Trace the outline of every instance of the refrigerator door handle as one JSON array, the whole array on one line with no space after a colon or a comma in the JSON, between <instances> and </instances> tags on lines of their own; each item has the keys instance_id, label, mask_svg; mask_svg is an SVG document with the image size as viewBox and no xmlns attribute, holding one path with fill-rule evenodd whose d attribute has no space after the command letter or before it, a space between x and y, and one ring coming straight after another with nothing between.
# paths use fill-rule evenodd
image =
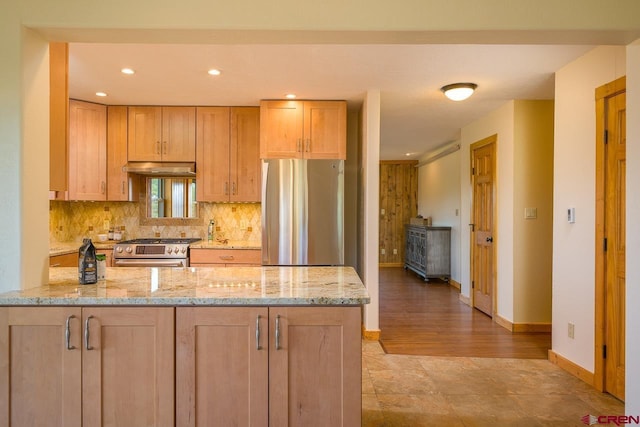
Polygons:
<instances>
[{"instance_id":1,"label":"refrigerator door handle","mask_svg":"<svg viewBox=\"0 0 640 427\"><path fill-rule=\"evenodd\" d=\"M262 213L261 217L262 227L262 265L269 264L270 246L270 241L269 237L270 233L266 232L267 228L267 183L269 164L268 162L263 160L262 165L262 192L261 196L262 204Z\"/></svg>"}]
</instances>

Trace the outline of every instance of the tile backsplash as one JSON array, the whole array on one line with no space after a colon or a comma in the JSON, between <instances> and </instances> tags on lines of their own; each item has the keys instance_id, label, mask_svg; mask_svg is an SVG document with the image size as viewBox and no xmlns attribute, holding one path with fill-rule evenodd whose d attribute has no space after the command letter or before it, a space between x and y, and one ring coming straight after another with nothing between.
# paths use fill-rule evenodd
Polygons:
<instances>
[{"instance_id":1,"label":"tile backsplash","mask_svg":"<svg viewBox=\"0 0 640 427\"><path fill-rule=\"evenodd\" d=\"M123 229L123 239L156 237L158 232L161 237L171 238L182 237L192 237L207 238L207 227L210 219L214 219L216 226L216 237L237 241L248 241L260 244L261 236L261 205L257 203L236 204L224 203L200 203L200 215L202 219L202 225L194 226L147 226L140 225L139 215L140 203L134 202L86 202L50 201L50 216L49 220L50 238L50 246L54 247L56 243L81 242L83 237L89 237L97 241L97 235L104 232L106 224L115 229Z\"/></svg>"}]
</instances>

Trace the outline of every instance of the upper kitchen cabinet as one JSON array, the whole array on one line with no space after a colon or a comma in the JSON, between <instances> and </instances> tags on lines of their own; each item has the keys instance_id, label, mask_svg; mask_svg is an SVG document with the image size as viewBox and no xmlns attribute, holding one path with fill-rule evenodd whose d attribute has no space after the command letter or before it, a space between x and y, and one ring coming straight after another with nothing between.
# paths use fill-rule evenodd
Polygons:
<instances>
[{"instance_id":1,"label":"upper kitchen cabinet","mask_svg":"<svg viewBox=\"0 0 640 427\"><path fill-rule=\"evenodd\" d=\"M195 138L196 124L195 120L196 112L196 107L129 107L128 140L128 161L195 162Z\"/></svg>"},{"instance_id":2,"label":"upper kitchen cabinet","mask_svg":"<svg viewBox=\"0 0 640 427\"><path fill-rule=\"evenodd\" d=\"M260 134L260 158L266 158L285 159L290 158L320 159L346 159L346 101L261 101L260 110L261 129Z\"/></svg>"},{"instance_id":3,"label":"upper kitchen cabinet","mask_svg":"<svg viewBox=\"0 0 640 427\"><path fill-rule=\"evenodd\" d=\"M260 159L259 155L260 113L258 107L197 107L197 154L196 158L197 170L197 200L215 202L260 202Z\"/></svg>"},{"instance_id":4,"label":"upper kitchen cabinet","mask_svg":"<svg viewBox=\"0 0 640 427\"><path fill-rule=\"evenodd\" d=\"M136 175L130 175L121 169L127 164L127 143L128 129L127 125L128 115L128 111L126 106L107 106L107 199L110 201L134 201L138 200L140 189L140 177Z\"/></svg>"},{"instance_id":5,"label":"upper kitchen cabinet","mask_svg":"<svg viewBox=\"0 0 640 427\"><path fill-rule=\"evenodd\" d=\"M68 200L106 200L106 180L107 176L106 165L107 146L106 135L106 123L107 113L106 106L82 101L69 100L69 183Z\"/></svg>"},{"instance_id":6,"label":"upper kitchen cabinet","mask_svg":"<svg viewBox=\"0 0 640 427\"><path fill-rule=\"evenodd\" d=\"M50 177L49 190L59 192L66 192L68 188L68 113L69 109L68 90L68 43L50 43L49 47L50 73Z\"/></svg>"}]
</instances>

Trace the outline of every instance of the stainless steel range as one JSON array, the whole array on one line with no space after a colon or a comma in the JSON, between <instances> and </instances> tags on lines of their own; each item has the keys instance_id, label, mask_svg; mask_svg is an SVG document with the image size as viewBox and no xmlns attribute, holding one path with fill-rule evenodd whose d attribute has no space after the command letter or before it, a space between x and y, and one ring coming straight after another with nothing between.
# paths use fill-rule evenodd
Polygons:
<instances>
[{"instance_id":1,"label":"stainless steel range","mask_svg":"<svg viewBox=\"0 0 640 427\"><path fill-rule=\"evenodd\" d=\"M202 240L197 238L161 239L159 238L151 239L138 239L123 241L114 245L113 257L114 261L114 266L121 267L185 267L189 266L189 244Z\"/></svg>"}]
</instances>

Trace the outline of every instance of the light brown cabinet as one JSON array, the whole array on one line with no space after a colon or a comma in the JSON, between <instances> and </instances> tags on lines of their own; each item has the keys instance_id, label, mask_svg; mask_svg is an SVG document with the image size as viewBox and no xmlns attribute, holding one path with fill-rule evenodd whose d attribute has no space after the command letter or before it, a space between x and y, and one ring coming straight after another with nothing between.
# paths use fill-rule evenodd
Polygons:
<instances>
[{"instance_id":1,"label":"light brown cabinet","mask_svg":"<svg viewBox=\"0 0 640 427\"><path fill-rule=\"evenodd\" d=\"M78 265L79 257L77 252L73 252L75 253L70 253L66 254L50 256L50 260L49 267L77 267Z\"/></svg>"},{"instance_id":2,"label":"light brown cabinet","mask_svg":"<svg viewBox=\"0 0 640 427\"><path fill-rule=\"evenodd\" d=\"M107 163L106 158L107 145L106 140L106 106L82 101L69 100L69 179L68 200L106 200L106 182L107 174L106 167Z\"/></svg>"},{"instance_id":3,"label":"light brown cabinet","mask_svg":"<svg viewBox=\"0 0 640 427\"><path fill-rule=\"evenodd\" d=\"M195 162L195 146L196 124L195 119L196 107L159 107L133 106L128 108L128 161Z\"/></svg>"},{"instance_id":4,"label":"light brown cabinet","mask_svg":"<svg viewBox=\"0 0 640 427\"><path fill-rule=\"evenodd\" d=\"M346 159L346 101L292 101L268 100L261 101L260 108L260 157L282 159L295 158L318 159Z\"/></svg>"},{"instance_id":5,"label":"light brown cabinet","mask_svg":"<svg viewBox=\"0 0 640 427\"><path fill-rule=\"evenodd\" d=\"M176 314L177 356L179 362L176 377L176 421L179 426L236 425L241 426L278 426L289 425L356 426L361 424L361 374L360 307L211 307L179 307Z\"/></svg>"},{"instance_id":6,"label":"light brown cabinet","mask_svg":"<svg viewBox=\"0 0 640 427\"><path fill-rule=\"evenodd\" d=\"M261 249L220 249L198 248L192 248L190 251L190 266L197 267L216 267L241 265L250 266L261 266Z\"/></svg>"},{"instance_id":7,"label":"light brown cabinet","mask_svg":"<svg viewBox=\"0 0 640 427\"><path fill-rule=\"evenodd\" d=\"M50 119L49 123L50 141L50 150L49 154L50 172L49 190L62 194L68 190L68 116L69 110L68 87L68 44L59 42L49 43L50 89Z\"/></svg>"},{"instance_id":8,"label":"light brown cabinet","mask_svg":"<svg viewBox=\"0 0 640 427\"><path fill-rule=\"evenodd\" d=\"M139 425L174 426L174 394L174 308L68 307L0 307L0 381L0 424L7 426L40 425L54 426L109 425Z\"/></svg>"},{"instance_id":9,"label":"light brown cabinet","mask_svg":"<svg viewBox=\"0 0 640 427\"><path fill-rule=\"evenodd\" d=\"M258 107L197 107L197 149L196 153L197 171L197 201L226 202L259 202L261 198L260 187L260 169L261 165L259 153L260 116Z\"/></svg>"},{"instance_id":10,"label":"light brown cabinet","mask_svg":"<svg viewBox=\"0 0 640 427\"><path fill-rule=\"evenodd\" d=\"M138 201L141 187L141 180L139 175L131 175L122 171L127 162L128 115L128 111L127 106L107 106L107 200L112 201Z\"/></svg>"}]
</instances>

